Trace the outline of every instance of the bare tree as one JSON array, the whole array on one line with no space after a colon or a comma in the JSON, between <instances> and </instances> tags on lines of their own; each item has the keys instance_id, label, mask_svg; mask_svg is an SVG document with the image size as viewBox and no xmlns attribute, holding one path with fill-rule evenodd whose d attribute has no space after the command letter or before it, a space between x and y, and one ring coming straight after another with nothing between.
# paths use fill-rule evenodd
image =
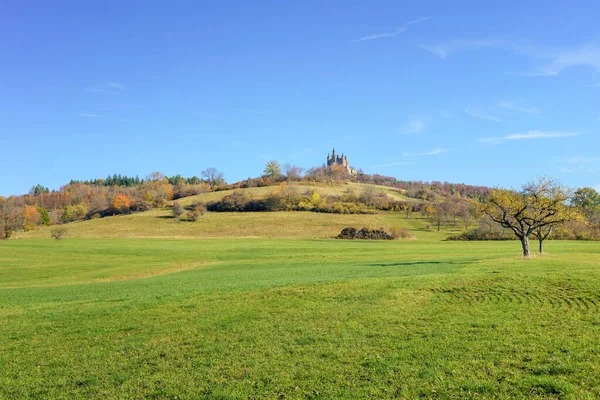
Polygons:
<instances>
[{"instance_id":1,"label":"bare tree","mask_svg":"<svg viewBox=\"0 0 600 400\"><path fill-rule=\"evenodd\" d=\"M214 168L215 167L210 167L201 172L201 174L205 181L208 183L212 190L217 186L225 183L223 173Z\"/></svg>"},{"instance_id":2,"label":"bare tree","mask_svg":"<svg viewBox=\"0 0 600 400\"><path fill-rule=\"evenodd\" d=\"M292 165L288 163L284 165L284 173L287 179L291 181L295 180L299 180L301 177L303 172L303 168L293 165Z\"/></svg>"},{"instance_id":3,"label":"bare tree","mask_svg":"<svg viewBox=\"0 0 600 400\"><path fill-rule=\"evenodd\" d=\"M59 241L63 239L67 232L67 228L66 228L62 226L58 226L51 229L50 232L51 237L55 239L57 241Z\"/></svg>"}]
</instances>

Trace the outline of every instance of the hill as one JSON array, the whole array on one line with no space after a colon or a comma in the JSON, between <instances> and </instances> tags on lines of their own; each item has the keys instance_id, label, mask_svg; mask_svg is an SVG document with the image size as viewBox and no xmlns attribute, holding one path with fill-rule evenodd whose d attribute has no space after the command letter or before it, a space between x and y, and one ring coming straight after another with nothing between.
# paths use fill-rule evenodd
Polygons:
<instances>
[{"instance_id":1,"label":"hill","mask_svg":"<svg viewBox=\"0 0 600 400\"><path fill-rule=\"evenodd\" d=\"M65 225L68 230L68 236L74 238L99 238L122 237L136 238L167 237L227 238L240 237L278 237L323 238L336 236L344 227L351 226L361 227L366 226L381 227L404 226L412 228L422 228L424 223L414 220L405 221L400 215L386 213L345 215L305 212L220 213L206 213L196 222L179 221L173 218L170 208L162 208L137 213L73 222ZM361 190L371 188L396 200L406 200L400 190L383 186L353 183L342 185L292 185L300 192L309 192L316 191L324 196L345 194L349 190ZM173 201L186 206L196 202L206 203L219 200L235 192L243 193L252 198L263 198L278 187L260 187L256 188L216 191L183 198ZM42 227L38 230L16 233L15 238L40 238L49 237L50 227Z\"/></svg>"}]
</instances>

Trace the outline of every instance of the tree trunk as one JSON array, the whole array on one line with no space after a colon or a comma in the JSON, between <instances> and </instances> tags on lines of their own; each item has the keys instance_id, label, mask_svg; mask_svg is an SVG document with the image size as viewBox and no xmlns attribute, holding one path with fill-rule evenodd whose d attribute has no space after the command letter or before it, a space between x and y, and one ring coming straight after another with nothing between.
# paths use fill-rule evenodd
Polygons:
<instances>
[{"instance_id":1,"label":"tree trunk","mask_svg":"<svg viewBox=\"0 0 600 400\"><path fill-rule=\"evenodd\" d=\"M441 226L441 222L438 222L437 225L437 230L439 233Z\"/></svg>"},{"instance_id":2,"label":"tree trunk","mask_svg":"<svg viewBox=\"0 0 600 400\"><path fill-rule=\"evenodd\" d=\"M539 239L539 252L542 253L543 253L543 239Z\"/></svg>"},{"instance_id":3,"label":"tree trunk","mask_svg":"<svg viewBox=\"0 0 600 400\"><path fill-rule=\"evenodd\" d=\"M530 255L530 246L529 241L527 236L524 236L520 239L522 244L523 250L523 256L525 257L529 257Z\"/></svg>"}]
</instances>

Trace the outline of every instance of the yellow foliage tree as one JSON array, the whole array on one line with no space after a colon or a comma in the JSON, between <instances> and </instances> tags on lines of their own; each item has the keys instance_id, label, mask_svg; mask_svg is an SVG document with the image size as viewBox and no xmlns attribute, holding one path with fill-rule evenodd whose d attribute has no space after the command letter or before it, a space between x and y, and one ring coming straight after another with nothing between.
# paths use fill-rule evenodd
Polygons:
<instances>
[{"instance_id":1,"label":"yellow foliage tree","mask_svg":"<svg viewBox=\"0 0 600 400\"><path fill-rule=\"evenodd\" d=\"M533 233L539 238L540 252L543 252L543 240L550 235L552 227L574 219L581 219L581 214L573 207L569 206L568 201L571 197L571 191L555 180L545 177L541 177L524 185L520 192L504 189L493 189L488 197L481 207L481 211L488 215L491 219L505 228L511 229L521 242L524 256L529 258L530 252L529 238Z\"/></svg>"}]
</instances>

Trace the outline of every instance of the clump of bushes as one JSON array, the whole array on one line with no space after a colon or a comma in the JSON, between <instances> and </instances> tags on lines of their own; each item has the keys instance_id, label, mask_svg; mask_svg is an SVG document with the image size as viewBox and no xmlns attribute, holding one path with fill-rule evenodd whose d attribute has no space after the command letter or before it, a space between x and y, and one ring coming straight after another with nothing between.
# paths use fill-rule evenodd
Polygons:
<instances>
[{"instance_id":1,"label":"clump of bushes","mask_svg":"<svg viewBox=\"0 0 600 400\"><path fill-rule=\"evenodd\" d=\"M396 239L391 234L386 232L383 228L376 229L365 227L359 230L353 227L348 227L343 229L339 235L335 238L342 239L347 239L352 240L356 239L377 240L391 240Z\"/></svg>"},{"instance_id":2,"label":"clump of bushes","mask_svg":"<svg viewBox=\"0 0 600 400\"><path fill-rule=\"evenodd\" d=\"M322 197L317 191L311 191L300 195L294 187L283 185L262 199L253 199L241 192L235 192L229 195L225 196L219 201L213 201L207 205L207 210L217 212L254 212L277 211L306 211L341 214L366 214L375 212L376 206L364 203L351 201L343 196L332 196Z\"/></svg>"},{"instance_id":3,"label":"clump of bushes","mask_svg":"<svg viewBox=\"0 0 600 400\"><path fill-rule=\"evenodd\" d=\"M390 228L390 234L396 239L416 240L416 236L409 229L396 226L392 226L394 227Z\"/></svg>"},{"instance_id":4,"label":"clump of bushes","mask_svg":"<svg viewBox=\"0 0 600 400\"><path fill-rule=\"evenodd\" d=\"M179 219L181 215L183 215L185 211L183 206L178 202L177 202L173 205L172 209L173 217L177 219Z\"/></svg>"},{"instance_id":5,"label":"clump of bushes","mask_svg":"<svg viewBox=\"0 0 600 400\"><path fill-rule=\"evenodd\" d=\"M189 221L194 222L198 220L206 211L206 207L204 204L200 203L193 203L188 209L186 216Z\"/></svg>"},{"instance_id":6,"label":"clump of bushes","mask_svg":"<svg viewBox=\"0 0 600 400\"><path fill-rule=\"evenodd\" d=\"M483 241L490 240L499 241L510 240L514 240L517 238L510 232L505 230L501 230L495 229L491 230L484 227L480 227L461 233L457 235L450 236L445 240L452 241Z\"/></svg>"}]
</instances>

